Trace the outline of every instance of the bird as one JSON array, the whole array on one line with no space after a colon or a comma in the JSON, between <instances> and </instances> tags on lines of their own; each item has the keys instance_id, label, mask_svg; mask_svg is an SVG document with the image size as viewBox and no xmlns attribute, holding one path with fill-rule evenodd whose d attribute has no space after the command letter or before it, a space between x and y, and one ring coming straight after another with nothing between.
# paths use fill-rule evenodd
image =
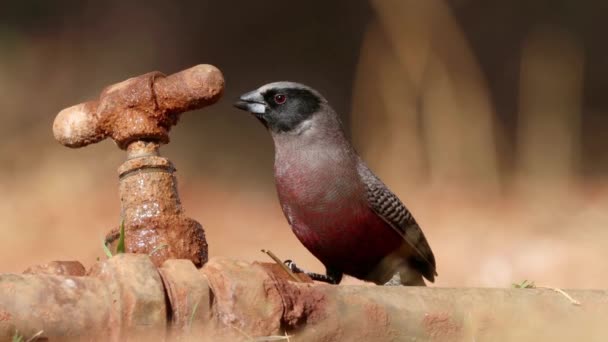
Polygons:
<instances>
[{"instance_id":1,"label":"bird","mask_svg":"<svg viewBox=\"0 0 608 342\"><path fill-rule=\"evenodd\" d=\"M410 212L400 200L368 167L346 136L341 120L325 98L313 88L296 82L282 81L267 84L244 94L234 103L234 107L252 113L269 131L274 143L274 175L277 194L284 216L298 239L326 268L325 274L306 272L289 259L284 262L294 271L307 273L312 279L338 285L345 274L380 285L426 286L425 279L433 283L437 275L435 257L419 225Z\"/></svg>"}]
</instances>

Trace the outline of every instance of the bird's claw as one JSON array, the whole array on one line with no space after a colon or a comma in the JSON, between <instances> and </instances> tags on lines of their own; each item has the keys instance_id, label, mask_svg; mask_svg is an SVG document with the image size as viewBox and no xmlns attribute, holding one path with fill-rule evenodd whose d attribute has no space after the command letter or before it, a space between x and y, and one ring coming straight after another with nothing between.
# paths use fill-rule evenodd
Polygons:
<instances>
[{"instance_id":1,"label":"bird's claw","mask_svg":"<svg viewBox=\"0 0 608 342\"><path fill-rule=\"evenodd\" d=\"M298 267L291 259L288 259L284 261L284 263L292 272L297 273L303 273L303 270Z\"/></svg>"},{"instance_id":2,"label":"bird's claw","mask_svg":"<svg viewBox=\"0 0 608 342\"><path fill-rule=\"evenodd\" d=\"M327 274L328 275L311 272L306 271L298 267L294 261L288 259L283 262L293 273L304 273L308 275L311 279L332 284L338 284L342 277L340 273L339 278L333 275Z\"/></svg>"}]
</instances>

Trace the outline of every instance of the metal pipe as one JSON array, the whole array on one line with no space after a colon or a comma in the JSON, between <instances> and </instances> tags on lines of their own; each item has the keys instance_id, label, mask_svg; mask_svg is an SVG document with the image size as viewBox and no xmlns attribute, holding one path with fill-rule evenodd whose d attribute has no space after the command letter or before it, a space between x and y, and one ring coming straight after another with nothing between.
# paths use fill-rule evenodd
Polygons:
<instances>
[{"instance_id":1,"label":"metal pipe","mask_svg":"<svg viewBox=\"0 0 608 342\"><path fill-rule=\"evenodd\" d=\"M538 340L563 341L583 340L598 341L608 339L608 327L604 322L608 314L608 290L556 290L544 288L530 289L496 288L448 288L385 286L343 286L295 283L267 271L267 266L233 261L229 259L213 258L201 271L206 274L214 295L213 308L215 317L230 330L240 330L252 337L287 334L294 335L292 341L520 341Z\"/></svg>"},{"instance_id":2,"label":"metal pipe","mask_svg":"<svg viewBox=\"0 0 608 342\"><path fill-rule=\"evenodd\" d=\"M576 340L601 341L608 339L608 328L604 322L608 314L608 290L566 290L567 294L551 289L502 289L348 286L305 283L295 283L274 264L249 263L223 258L213 258L200 270L187 260L168 260L158 270L146 255L120 254L93 267L88 276L60 276L44 274L0 274L0 341L10 340L17 330L26 338L42 330L41 336L54 340L102 340L111 341L138 340L152 341L199 340L262 340L287 334L291 341L519 341L537 340L568 341Z\"/></svg>"},{"instance_id":3,"label":"metal pipe","mask_svg":"<svg viewBox=\"0 0 608 342\"><path fill-rule=\"evenodd\" d=\"M163 286L157 270L146 255L122 254L97 264L90 270L90 276L64 276L44 274L0 274L0 341L10 341L16 333L29 337L43 330L42 337L54 340L94 340L101 336L110 341L120 341L122 336L129 334L146 335L150 326L154 327L154 336L165 331L167 324L167 310Z\"/></svg>"}]
</instances>

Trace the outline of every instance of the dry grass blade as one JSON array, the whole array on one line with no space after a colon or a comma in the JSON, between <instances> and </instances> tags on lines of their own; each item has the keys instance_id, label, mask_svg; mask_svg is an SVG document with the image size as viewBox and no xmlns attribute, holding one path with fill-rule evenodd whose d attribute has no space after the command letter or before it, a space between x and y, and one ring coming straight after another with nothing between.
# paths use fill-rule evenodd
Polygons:
<instances>
[{"instance_id":1,"label":"dry grass blade","mask_svg":"<svg viewBox=\"0 0 608 342\"><path fill-rule=\"evenodd\" d=\"M572 297L567 293L561 289L557 288L549 287L536 287L538 288L549 289L558 293L562 295L568 299L573 305L581 305L581 303L577 300Z\"/></svg>"},{"instance_id":2,"label":"dry grass blade","mask_svg":"<svg viewBox=\"0 0 608 342\"><path fill-rule=\"evenodd\" d=\"M285 340L289 341L289 336L286 336L275 335L271 336L264 336L255 338L254 342L255 341L257 342L272 341L285 341Z\"/></svg>"},{"instance_id":3,"label":"dry grass blade","mask_svg":"<svg viewBox=\"0 0 608 342\"><path fill-rule=\"evenodd\" d=\"M261 251L266 254L271 258L287 272L295 281L299 282L303 282L303 281L298 275L294 273L271 251L262 249Z\"/></svg>"},{"instance_id":4,"label":"dry grass blade","mask_svg":"<svg viewBox=\"0 0 608 342\"><path fill-rule=\"evenodd\" d=\"M562 295L568 299L572 304L577 305L581 305L581 303L577 300L573 298L567 293L561 289L552 287L538 286L532 281L526 280L525 280L520 283L514 283L513 282L512 287L517 288L527 289L531 288L544 289L548 289L558 293Z\"/></svg>"},{"instance_id":5,"label":"dry grass blade","mask_svg":"<svg viewBox=\"0 0 608 342\"><path fill-rule=\"evenodd\" d=\"M255 340L252 336L248 334L244 331L238 327L232 324L228 323L227 324L227 325L236 331L248 340L251 341L255 341Z\"/></svg>"},{"instance_id":6,"label":"dry grass blade","mask_svg":"<svg viewBox=\"0 0 608 342\"><path fill-rule=\"evenodd\" d=\"M43 334L43 330L41 330L39 331L27 340L24 342L31 342L35 341Z\"/></svg>"},{"instance_id":7,"label":"dry grass blade","mask_svg":"<svg viewBox=\"0 0 608 342\"><path fill-rule=\"evenodd\" d=\"M163 249L168 247L168 244L162 244L153 248L148 254L150 256L154 255L155 253Z\"/></svg>"}]
</instances>

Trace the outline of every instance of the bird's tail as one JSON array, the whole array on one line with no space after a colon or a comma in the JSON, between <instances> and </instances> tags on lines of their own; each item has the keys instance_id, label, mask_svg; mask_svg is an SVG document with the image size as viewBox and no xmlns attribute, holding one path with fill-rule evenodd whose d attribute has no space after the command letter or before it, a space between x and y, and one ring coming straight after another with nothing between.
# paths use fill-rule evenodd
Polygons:
<instances>
[{"instance_id":1,"label":"bird's tail","mask_svg":"<svg viewBox=\"0 0 608 342\"><path fill-rule=\"evenodd\" d=\"M405 286L427 286L424 280L422 273L416 268L411 265L399 252L395 252L386 257L375 267L373 271L368 274L365 279L373 282L379 285L394 286L404 285Z\"/></svg>"},{"instance_id":2,"label":"bird's tail","mask_svg":"<svg viewBox=\"0 0 608 342\"><path fill-rule=\"evenodd\" d=\"M384 284L386 286L401 286L399 285L408 286L427 286L423 278L422 274L414 270L404 267L403 269L395 273L389 281Z\"/></svg>"},{"instance_id":3,"label":"bird's tail","mask_svg":"<svg viewBox=\"0 0 608 342\"><path fill-rule=\"evenodd\" d=\"M409 286L427 286L423 278L422 274L413 269L408 267L401 270L395 275L399 275L400 282L402 285Z\"/></svg>"}]
</instances>

